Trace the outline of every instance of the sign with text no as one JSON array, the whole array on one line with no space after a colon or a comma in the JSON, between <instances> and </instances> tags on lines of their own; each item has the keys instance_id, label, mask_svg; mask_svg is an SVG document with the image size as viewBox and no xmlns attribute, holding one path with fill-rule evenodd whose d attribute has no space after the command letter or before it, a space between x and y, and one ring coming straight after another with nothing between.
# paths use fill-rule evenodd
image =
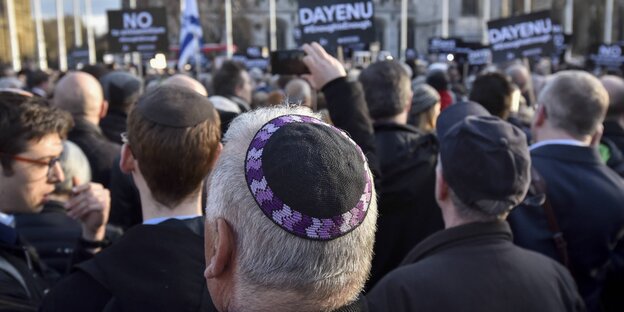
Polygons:
<instances>
[{"instance_id":1,"label":"sign with text no","mask_svg":"<svg viewBox=\"0 0 624 312\"><path fill-rule=\"evenodd\" d=\"M554 52L553 35L553 23L551 19L549 11L543 11L519 16L491 21L487 22L489 42L492 52L493 61L498 63L526 57L545 56L549 56Z\"/></svg>"},{"instance_id":2,"label":"sign with text no","mask_svg":"<svg viewBox=\"0 0 624 312\"><path fill-rule=\"evenodd\" d=\"M322 1L314 0L299 0L298 16L299 20L300 43L308 43L314 41L318 42L325 47L334 48L340 45L345 46L361 43L369 43L375 41L374 22L374 6L372 0L326 0Z\"/></svg>"},{"instance_id":3,"label":"sign with text no","mask_svg":"<svg viewBox=\"0 0 624 312\"><path fill-rule=\"evenodd\" d=\"M109 52L114 53L125 53L134 52L149 53L164 52L168 51L169 46L167 32L167 25L166 12L165 8L148 8L150 9L123 10L107 11L109 29L107 38L109 47Z\"/></svg>"}]
</instances>

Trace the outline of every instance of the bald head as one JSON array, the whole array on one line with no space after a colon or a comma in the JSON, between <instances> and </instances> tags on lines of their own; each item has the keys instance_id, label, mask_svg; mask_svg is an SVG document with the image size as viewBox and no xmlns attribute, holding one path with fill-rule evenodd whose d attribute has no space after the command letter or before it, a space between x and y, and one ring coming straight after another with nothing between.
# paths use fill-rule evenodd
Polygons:
<instances>
[{"instance_id":1,"label":"bald head","mask_svg":"<svg viewBox=\"0 0 624 312\"><path fill-rule=\"evenodd\" d=\"M558 73L549 81L540 94L538 101L540 105L544 105L547 116L553 127L563 130L573 137L580 138L586 136L593 136L596 132L603 121L606 113L609 99L607 92L598 79L588 73L581 71L564 71Z\"/></svg>"},{"instance_id":2,"label":"bald head","mask_svg":"<svg viewBox=\"0 0 624 312\"><path fill-rule=\"evenodd\" d=\"M188 88L193 90L203 96L208 96L208 93L205 87L198 81L188 76L180 74L175 75L170 77L165 80L161 85L179 86Z\"/></svg>"},{"instance_id":3,"label":"bald head","mask_svg":"<svg viewBox=\"0 0 624 312\"><path fill-rule=\"evenodd\" d=\"M608 75L601 78L601 82L605 88L608 93L609 97L609 107L607 113L607 118L618 118L624 115L624 79L617 76Z\"/></svg>"},{"instance_id":4,"label":"bald head","mask_svg":"<svg viewBox=\"0 0 624 312\"><path fill-rule=\"evenodd\" d=\"M528 86L528 82L530 78L529 72L525 66L520 64L514 64L507 68L506 73L519 88L524 91Z\"/></svg>"},{"instance_id":5,"label":"bald head","mask_svg":"<svg viewBox=\"0 0 624 312\"><path fill-rule=\"evenodd\" d=\"M54 91L53 104L54 106L69 112L76 117L84 117L89 120L98 120L106 114L106 104L104 100L102 88L99 82L92 75L82 72L70 72L58 81Z\"/></svg>"},{"instance_id":6,"label":"bald head","mask_svg":"<svg viewBox=\"0 0 624 312\"><path fill-rule=\"evenodd\" d=\"M314 109L312 101L312 90L310 86L307 82L302 79L292 79L285 87L285 92L289 102L300 102L301 105Z\"/></svg>"}]
</instances>

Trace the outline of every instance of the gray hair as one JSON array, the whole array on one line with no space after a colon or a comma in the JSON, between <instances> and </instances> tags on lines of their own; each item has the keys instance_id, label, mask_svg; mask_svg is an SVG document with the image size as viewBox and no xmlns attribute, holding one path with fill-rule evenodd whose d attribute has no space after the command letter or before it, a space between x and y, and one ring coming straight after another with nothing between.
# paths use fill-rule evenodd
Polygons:
<instances>
[{"instance_id":1,"label":"gray hair","mask_svg":"<svg viewBox=\"0 0 624 312\"><path fill-rule=\"evenodd\" d=\"M22 81L15 77L3 77L1 78L0 79L0 88L6 88L21 89L24 87L24 83Z\"/></svg>"},{"instance_id":2,"label":"gray hair","mask_svg":"<svg viewBox=\"0 0 624 312\"><path fill-rule=\"evenodd\" d=\"M605 118L609 100L608 94L599 80L588 73L581 71L564 71L556 74L551 81L549 81L540 94L538 102L545 107L549 119L554 127L565 131L570 135L578 138L589 135L593 135Z\"/></svg>"},{"instance_id":3,"label":"gray hair","mask_svg":"<svg viewBox=\"0 0 624 312\"><path fill-rule=\"evenodd\" d=\"M287 83L284 89L286 96L286 100L290 103L297 103L297 104L309 107L310 109L314 109L312 101L312 89L306 81L302 79L293 79Z\"/></svg>"},{"instance_id":4,"label":"gray hair","mask_svg":"<svg viewBox=\"0 0 624 312\"><path fill-rule=\"evenodd\" d=\"M91 169L87 158L83 151L77 145L70 141L67 140L63 142L63 151L60 156L60 163L65 177L64 181L56 184L54 192L58 194L64 193L66 194L71 192L73 186L72 181L73 177L77 178L81 184L87 183L91 181Z\"/></svg>"},{"instance_id":5,"label":"gray hair","mask_svg":"<svg viewBox=\"0 0 624 312\"><path fill-rule=\"evenodd\" d=\"M243 300L250 300L251 292L257 293L265 291L284 292L302 299L292 303L293 307L282 307L287 310L303 310L303 306L314 306L319 310L331 310L348 303L356 299L369 275L377 216L376 193L373 193L367 216L361 225L348 234L330 241L318 241L302 239L287 232L277 226L265 216L254 200L248 188L245 178L244 166L247 149L257 131L267 122L279 116L287 114L296 114L319 117L303 107L290 108L279 106L259 109L241 115L233 121L224 137L225 145L209 181L206 214L206 222L215 222L217 218L224 218L233 229L236 240L236 284L241 285L234 297Z\"/></svg>"}]
</instances>

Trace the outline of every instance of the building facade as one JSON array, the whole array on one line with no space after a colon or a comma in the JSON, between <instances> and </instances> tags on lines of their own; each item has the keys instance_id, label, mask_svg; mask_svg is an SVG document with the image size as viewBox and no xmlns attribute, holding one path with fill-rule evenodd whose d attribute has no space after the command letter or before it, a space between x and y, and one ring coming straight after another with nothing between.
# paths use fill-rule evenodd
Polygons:
<instances>
[{"instance_id":1,"label":"building facade","mask_svg":"<svg viewBox=\"0 0 624 312\"><path fill-rule=\"evenodd\" d=\"M36 51L35 29L33 21L31 17L31 8L30 1L14 1L16 24L20 55L22 60L35 59ZM0 63L5 64L11 64L11 49L9 31L9 26L6 7L6 1L0 1Z\"/></svg>"}]
</instances>

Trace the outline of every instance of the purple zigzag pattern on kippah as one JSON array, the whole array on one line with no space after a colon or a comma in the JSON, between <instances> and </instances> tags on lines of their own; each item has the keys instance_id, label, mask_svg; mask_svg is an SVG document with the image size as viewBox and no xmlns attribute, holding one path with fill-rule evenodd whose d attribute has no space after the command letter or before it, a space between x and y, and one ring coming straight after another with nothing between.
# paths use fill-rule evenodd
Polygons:
<instances>
[{"instance_id":1,"label":"purple zigzag pattern on kippah","mask_svg":"<svg viewBox=\"0 0 624 312\"><path fill-rule=\"evenodd\" d=\"M265 215L282 228L291 233L304 238L319 240L330 240L341 236L349 232L361 224L365 217L372 195L372 182L367 169L366 159L360 148L351 139L346 133L313 117L298 115L285 115L274 119L265 124L255 135L247 151L245 166L246 180L253 197ZM291 208L275 195L267 182L262 169L262 157L263 149L272 135L284 125L295 122L313 123L330 127L349 140L358 150L364 162L363 172L366 181L364 190L356 206L342 214L328 218L318 218L306 215Z\"/></svg>"}]
</instances>

